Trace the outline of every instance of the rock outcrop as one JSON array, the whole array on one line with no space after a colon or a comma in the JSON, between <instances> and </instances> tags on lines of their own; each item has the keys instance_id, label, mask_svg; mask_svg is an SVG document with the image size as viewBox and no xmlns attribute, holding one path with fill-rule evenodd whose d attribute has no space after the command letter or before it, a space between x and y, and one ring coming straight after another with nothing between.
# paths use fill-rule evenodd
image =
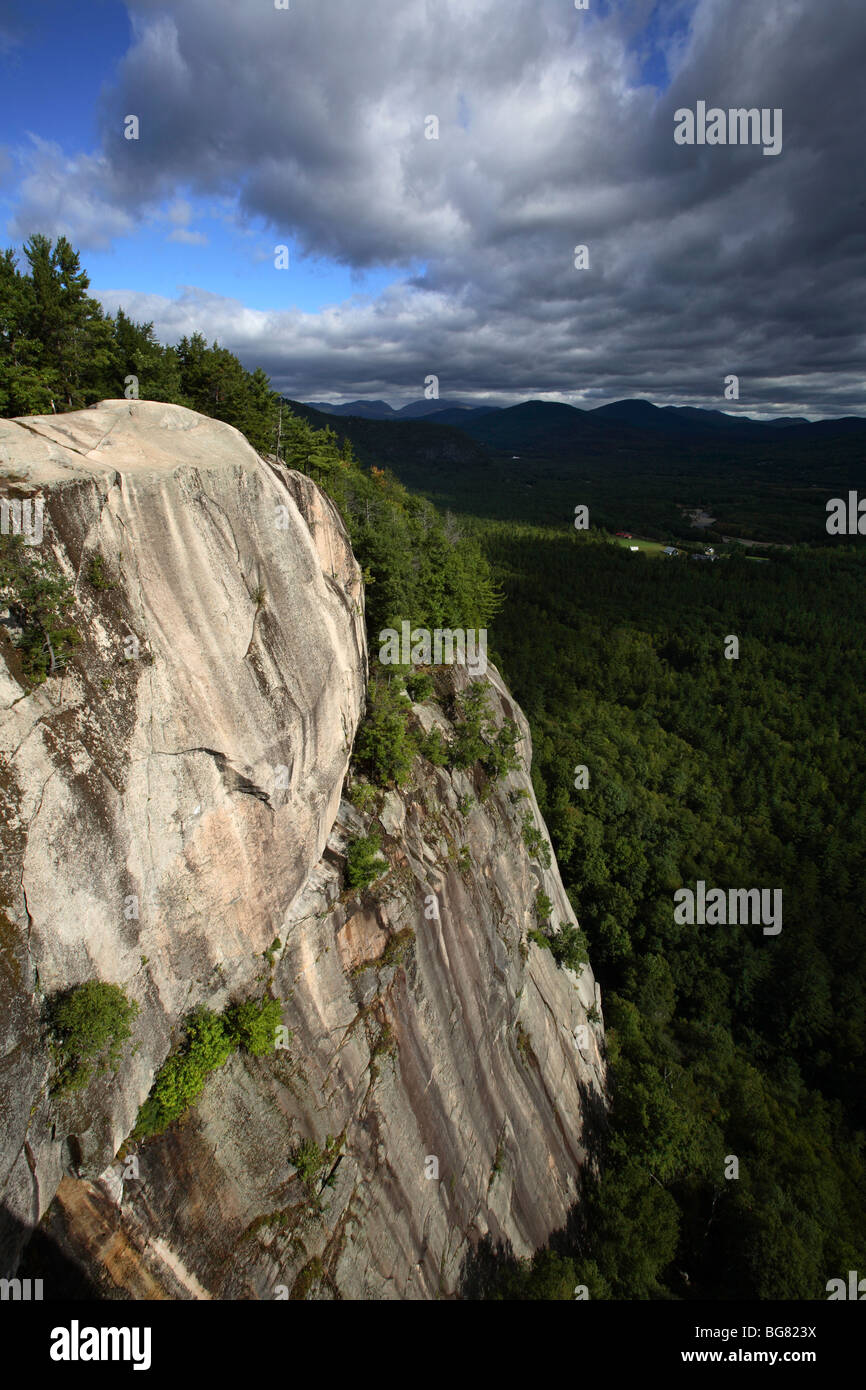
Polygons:
<instances>
[{"instance_id":1,"label":"rock outcrop","mask_svg":"<svg viewBox=\"0 0 866 1390\"><path fill-rule=\"evenodd\" d=\"M539 888L553 901L552 921L575 921L556 869L531 860L522 834L526 815L544 831L529 779L529 727L493 668L488 672L494 716L519 723L523 766L493 787L418 759L410 785L361 812L341 796L365 694L366 660L361 577L336 508L308 479L260 458L234 429L179 407L117 400L73 415L0 421L0 478L19 493L45 497L45 545L76 590L75 622L83 640L67 670L28 692L8 637L0 641L0 788L4 825L0 909L0 1191L5 1215L0 1264L11 1271L30 1228L42 1226L107 1296L209 1298L337 1297L404 1298L454 1295L468 1251L485 1234L527 1254L565 1220L588 1149L590 1119L603 1091L599 998L588 966L575 976L527 938ZM138 1111L186 1016L199 1004L216 1010L268 986L282 1002L286 1034L270 1056L232 1055L186 1120L136 1150L128 1141ZM118 1075L97 1078L77 1100L51 1097L45 998L91 978L121 983L140 1011ZM345 891L346 847L377 824L388 869L362 894ZM418 722L449 729L439 704L415 707ZM314 1173L293 1161L303 1140L319 1146Z\"/></svg>"}]
</instances>

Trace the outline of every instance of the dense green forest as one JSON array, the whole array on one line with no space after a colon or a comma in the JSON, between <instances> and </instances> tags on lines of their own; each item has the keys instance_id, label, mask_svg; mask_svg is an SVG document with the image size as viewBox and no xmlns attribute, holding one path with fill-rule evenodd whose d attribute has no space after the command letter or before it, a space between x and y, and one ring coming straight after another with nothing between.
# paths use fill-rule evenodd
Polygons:
<instances>
[{"instance_id":1,"label":"dense green forest","mask_svg":"<svg viewBox=\"0 0 866 1390\"><path fill-rule=\"evenodd\" d=\"M857 542L782 552L762 566L737 556L707 565L623 553L597 528L579 535L570 526L574 482L549 464L530 469L531 483L486 497L497 519L486 520L478 477L468 517L443 516L365 455L359 462L341 422L322 430L281 406L263 372L247 373L231 354L196 335L171 349L157 344L152 327L102 313L72 248L35 236L24 249L30 272L20 272L10 251L0 261L0 412L6 415L72 409L124 393L125 378L134 374L142 397L186 404L238 426L261 452L273 452L319 481L341 508L366 579L370 636L410 615L419 626L491 626L491 651L533 726L535 788L603 990L613 1105L600 1130L602 1179L591 1180L569 1226L530 1264L499 1251L482 1284L485 1297L567 1298L584 1282L593 1298L824 1298L827 1280L862 1266L866 1225L863 1152L866 1123L866 934L863 926L866 661L860 619L866 560ZM672 893L699 880L724 888L783 888L785 925L774 938L751 926L677 926ZM397 781L422 747L406 743L406 724L385 673L374 674L368 718L358 742L369 763ZM559 529L527 524L526 487L534 493L533 514L565 515ZM496 754L477 735L468 714L467 748L496 764ZM630 506L628 474L611 466L608 485ZM739 660L723 657L729 634L740 638ZM739 1177L724 1177L729 1155L739 1158ZM589 787L575 787L575 770L588 767ZM656 493L659 507L692 499ZM763 534L776 524L764 498Z\"/></svg>"},{"instance_id":2,"label":"dense green forest","mask_svg":"<svg viewBox=\"0 0 866 1390\"><path fill-rule=\"evenodd\" d=\"M569 1275L601 1297L822 1298L828 1278L861 1263L866 1225L863 1136L866 1120L866 944L864 925L866 662L861 613L866 567L863 549L795 551L758 566L739 556L710 566L633 556L599 537L492 524L484 540L507 598L495 626L495 651L534 729L534 784L604 995L614 1099L602 1184L591 1185L577 1224L555 1247L573 1262L557 1286L570 1298ZM673 892L700 879L715 887L782 887L785 921L777 938L753 926L678 926L673 919ZM529 1296L552 1285L550 1259L533 1273L515 1264L506 1270L499 1290ZM723 657L728 634L740 636L739 660ZM725 1156L739 1157L739 1178L725 1179ZM574 789L579 765L590 771L587 789Z\"/></svg>"}]
</instances>

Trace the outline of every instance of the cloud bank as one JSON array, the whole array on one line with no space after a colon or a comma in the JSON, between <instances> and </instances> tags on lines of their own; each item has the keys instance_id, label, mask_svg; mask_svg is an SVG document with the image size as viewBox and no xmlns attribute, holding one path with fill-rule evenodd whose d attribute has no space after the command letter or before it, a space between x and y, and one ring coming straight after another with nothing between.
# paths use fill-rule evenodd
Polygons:
<instances>
[{"instance_id":1,"label":"cloud bank","mask_svg":"<svg viewBox=\"0 0 866 1390\"><path fill-rule=\"evenodd\" d=\"M425 376L438 374L443 396L509 400L542 394L589 404L635 394L666 402L722 405L725 376L740 377L740 408L749 414L863 412L865 203L860 176L863 118L861 62L866 23L862 0L691 0L657 6L648 0L575 9L569 0L365 0L292 0L288 12L260 0L129 0L135 40L100 100L101 149L65 163L56 147L36 141L10 230L63 230L81 245L106 245L168 203L174 240L196 241L180 192L231 199L239 224L262 228L298 253L358 268L418 266L373 299L359 296L315 313L258 311L192 286L172 300L112 290L103 299L149 319L167 340L198 328L267 370L288 395L314 399L382 395L397 402L422 395ZM674 112L697 104L784 110L784 146L771 160L756 146L682 146L674 142ZM663 91L641 79L649 62L670 75ZM140 140L123 139L124 117L139 115ZM589 269L575 269L576 246L587 246ZM275 302L285 301L285 286L275 268Z\"/></svg>"}]
</instances>

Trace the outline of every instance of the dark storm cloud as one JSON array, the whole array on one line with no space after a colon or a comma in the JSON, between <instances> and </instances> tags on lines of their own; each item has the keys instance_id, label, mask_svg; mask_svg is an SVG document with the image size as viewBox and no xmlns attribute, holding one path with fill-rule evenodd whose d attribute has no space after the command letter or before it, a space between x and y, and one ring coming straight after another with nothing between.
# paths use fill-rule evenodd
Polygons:
<instances>
[{"instance_id":1,"label":"dark storm cloud","mask_svg":"<svg viewBox=\"0 0 866 1390\"><path fill-rule=\"evenodd\" d=\"M293 237L303 253L357 266L418 264L425 271L370 301L359 298L318 314L262 313L192 289L175 302L121 292L111 296L170 335L200 327L269 372L294 397L418 396L431 372L449 397L500 392L505 400L551 392L590 401L640 394L657 400L721 405L725 375L739 374L743 411L835 413L863 410L864 241L862 52L866 26L862 0L708 0L659 7L650 30L665 47L672 86L661 95L638 81L652 3L612 5L605 17L575 10L570 0L401 0L294 0L288 12L261 0L188 0L176 7L134 0L135 41L102 105L103 149L47 191L50 155L42 148L18 215L18 227L68 199L90 236L122 234L129 220L181 189L237 197L239 218L264 219L276 243ZM759 148L676 146L673 113L700 100L722 107L782 108L783 150L767 158ZM122 140L123 116L140 115L142 140ZM573 249L588 244L591 269L574 270ZM440 140L424 139L424 118L438 115Z\"/></svg>"}]
</instances>

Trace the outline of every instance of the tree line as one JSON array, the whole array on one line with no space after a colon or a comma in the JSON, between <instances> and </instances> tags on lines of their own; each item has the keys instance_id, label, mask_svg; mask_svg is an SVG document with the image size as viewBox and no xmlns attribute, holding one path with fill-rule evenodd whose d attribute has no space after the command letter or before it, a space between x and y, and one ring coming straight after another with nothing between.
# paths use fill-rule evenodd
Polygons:
<instances>
[{"instance_id":1,"label":"tree line","mask_svg":"<svg viewBox=\"0 0 866 1390\"><path fill-rule=\"evenodd\" d=\"M24 246L25 269L21 269L14 249L8 248L0 256L0 415L13 416L79 410L104 399L124 397L132 377L142 398L184 405L220 419L240 429L258 450L273 448L278 400L263 369L248 373L234 355L214 342L209 348L202 334L182 338L176 347L159 344L152 323L136 323L120 309L112 316L89 294L90 283L79 256L64 236L55 242L37 233Z\"/></svg>"}]
</instances>

